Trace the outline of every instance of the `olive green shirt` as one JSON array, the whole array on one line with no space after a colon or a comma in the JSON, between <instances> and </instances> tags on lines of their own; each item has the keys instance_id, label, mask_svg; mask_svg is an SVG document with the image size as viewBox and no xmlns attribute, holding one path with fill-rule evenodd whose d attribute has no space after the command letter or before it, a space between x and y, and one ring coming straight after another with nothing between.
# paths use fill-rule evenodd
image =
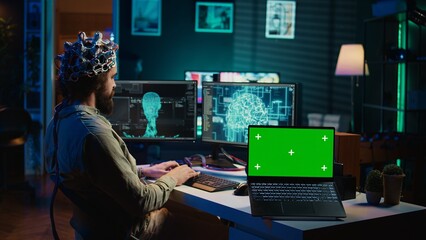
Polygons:
<instances>
[{"instance_id":1,"label":"olive green shirt","mask_svg":"<svg viewBox=\"0 0 426 240\"><path fill-rule=\"evenodd\" d=\"M176 181L168 176L163 176L153 183L145 184L141 181L137 170L136 161L130 153L124 142L116 133L107 119L101 115L96 108L83 105L69 105L59 111L57 125L58 146L57 157L59 165L60 179L61 186L78 199L73 203L78 206L71 222L76 231L83 235L88 231L93 236L99 236L96 229L108 232L112 236L119 236L130 228L133 233L139 231L143 223L145 214L153 210L161 208L167 201L171 192L176 185ZM56 162L53 158L55 149L54 145L53 130L53 119L49 125L46 132L44 151L45 155L45 166L49 174L56 175Z\"/></svg>"}]
</instances>

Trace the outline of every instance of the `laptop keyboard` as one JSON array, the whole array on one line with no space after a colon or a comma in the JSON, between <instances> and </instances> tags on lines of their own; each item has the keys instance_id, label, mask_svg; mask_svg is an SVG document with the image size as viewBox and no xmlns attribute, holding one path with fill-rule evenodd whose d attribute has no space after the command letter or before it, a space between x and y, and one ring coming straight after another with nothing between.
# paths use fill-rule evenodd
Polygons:
<instances>
[{"instance_id":1,"label":"laptop keyboard","mask_svg":"<svg viewBox=\"0 0 426 240\"><path fill-rule=\"evenodd\" d=\"M332 183L288 183L251 183L250 188L250 193L255 201L299 201L314 202L318 201L325 202L333 202L338 201L338 197L334 190Z\"/></svg>"},{"instance_id":2,"label":"laptop keyboard","mask_svg":"<svg viewBox=\"0 0 426 240\"><path fill-rule=\"evenodd\" d=\"M186 185L190 186L207 191L211 192L225 190L234 188L239 185L239 182L234 181L215 176L203 173L200 173L198 176L188 180L185 184Z\"/></svg>"}]
</instances>

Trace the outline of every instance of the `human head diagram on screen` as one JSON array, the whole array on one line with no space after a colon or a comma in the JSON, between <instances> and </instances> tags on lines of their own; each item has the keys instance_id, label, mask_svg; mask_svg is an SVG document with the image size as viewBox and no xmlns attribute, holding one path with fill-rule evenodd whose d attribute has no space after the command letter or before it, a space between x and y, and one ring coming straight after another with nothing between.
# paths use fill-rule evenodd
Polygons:
<instances>
[{"instance_id":1,"label":"human head diagram on screen","mask_svg":"<svg viewBox=\"0 0 426 240\"><path fill-rule=\"evenodd\" d=\"M116 82L116 90L114 98L114 110L112 115L107 116L117 134L128 141L166 141L170 140L177 141L192 141L196 139L196 113L197 81L168 80L120 80Z\"/></svg>"},{"instance_id":2,"label":"human head diagram on screen","mask_svg":"<svg viewBox=\"0 0 426 240\"><path fill-rule=\"evenodd\" d=\"M148 92L143 95L142 102L142 106L144 114L147 120L147 124L145 132L143 136L144 137L157 137L157 130L156 123L158 116L158 112L161 108L161 104L160 97L157 93L153 92Z\"/></svg>"},{"instance_id":3,"label":"human head diagram on screen","mask_svg":"<svg viewBox=\"0 0 426 240\"><path fill-rule=\"evenodd\" d=\"M268 111L262 99L254 94L250 93L241 93L243 94L234 93L232 100L228 107L226 111L227 132L226 137L228 141L232 142L237 141L236 136L241 135L244 137L244 141L247 142L248 134L248 125L266 125L268 122Z\"/></svg>"}]
</instances>

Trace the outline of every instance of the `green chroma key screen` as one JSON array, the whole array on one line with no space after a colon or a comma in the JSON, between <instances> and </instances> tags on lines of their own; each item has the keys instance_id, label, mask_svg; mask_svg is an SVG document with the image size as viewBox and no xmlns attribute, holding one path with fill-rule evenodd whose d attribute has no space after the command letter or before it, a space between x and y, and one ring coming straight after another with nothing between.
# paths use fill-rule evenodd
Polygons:
<instances>
[{"instance_id":1,"label":"green chroma key screen","mask_svg":"<svg viewBox=\"0 0 426 240\"><path fill-rule=\"evenodd\" d=\"M249 128L248 157L248 176L275 176L298 177L333 177L334 147L334 129L330 128L305 128L285 127L251 126Z\"/></svg>"}]
</instances>

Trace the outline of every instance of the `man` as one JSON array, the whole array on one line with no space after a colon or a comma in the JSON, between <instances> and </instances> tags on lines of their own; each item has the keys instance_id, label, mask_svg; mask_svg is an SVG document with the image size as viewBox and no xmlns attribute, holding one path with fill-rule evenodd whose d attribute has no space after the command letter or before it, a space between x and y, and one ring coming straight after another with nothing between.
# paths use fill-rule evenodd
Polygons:
<instances>
[{"instance_id":1,"label":"man","mask_svg":"<svg viewBox=\"0 0 426 240\"><path fill-rule=\"evenodd\" d=\"M147 239L158 234L169 215L167 209L163 208L173 188L198 174L186 165L180 166L176 161L170 161L144 168L138 166L121 138L115 133L110 124L101 114L109 115L112 111L115 83L114 78L117 74L116 59L116 52L118 45L111 41L102 39L102 35L99 31L91 38L81 31L76 42L64 44L65 52L56 59L60 62L58 78L64 100L55 109L55 115L47 129L45 143L45 158L47 171L56 180L59 187L75 206L71 224L76 232L76 238L91 239ZM144 176L157 179L154 183L145 184L139 179Z\"/></svg>"}]
</instances>

